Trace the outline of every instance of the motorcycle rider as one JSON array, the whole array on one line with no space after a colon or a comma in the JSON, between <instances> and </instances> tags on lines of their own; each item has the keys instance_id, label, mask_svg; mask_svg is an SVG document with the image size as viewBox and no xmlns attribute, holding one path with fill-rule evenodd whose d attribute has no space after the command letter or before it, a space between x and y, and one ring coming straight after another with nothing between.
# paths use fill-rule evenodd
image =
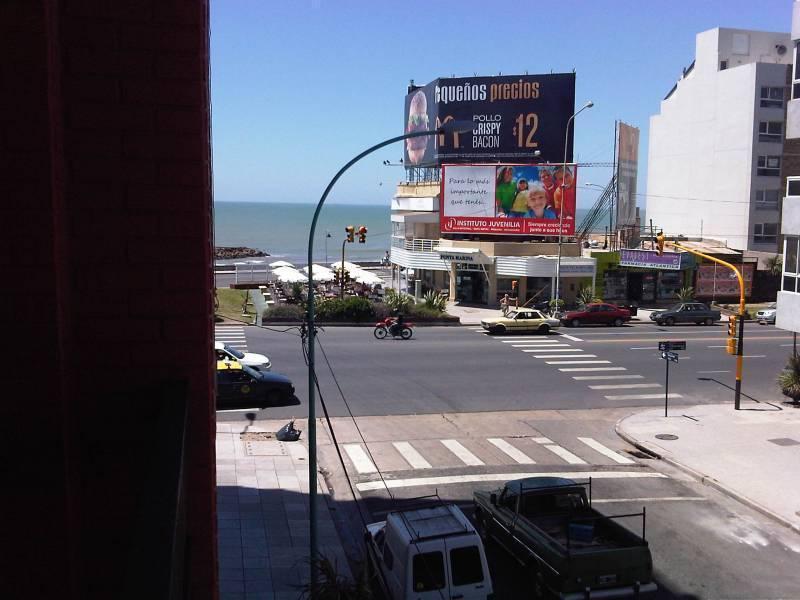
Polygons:
<instances>
[{"instance_id":1,"label":"motorcycle rider","mask_svg":"<svg viewBox=\"0 0 800 600\"><path fill-rule=\"evenodd\" d=\"M395 336L401 334L404 324L404 317L402 313L398 311L396 314L394 322L390 326L389 331L391 335Z\"/></svg>"}]
</instances>

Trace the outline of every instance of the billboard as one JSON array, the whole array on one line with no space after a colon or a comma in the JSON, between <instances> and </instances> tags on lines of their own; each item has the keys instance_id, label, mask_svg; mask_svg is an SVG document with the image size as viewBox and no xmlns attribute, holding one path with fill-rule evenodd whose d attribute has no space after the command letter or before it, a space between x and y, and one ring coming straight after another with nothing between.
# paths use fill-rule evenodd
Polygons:
<instances>
[{"instance_id":1,"label":"billboard","mask_svg":"<svg viewBox=\"0 0 800 600\"><path fill-rule=\"evenodd\" d=\"M697 267L695 279L695 296L705 298L733 297L738 299L740 292L738 278L731 269L713 264L702 264ZM744 281L745 289L745 296L751 296L755 267L755 263L743 263L736 266L740 269Z\"/></svg>"},{"instance_id":2,"label":"billboard","mask_svg":"<svg viewBox=\"0 0 800 600\"><path fill-rule=\"evenodd\" d=\"M618 227L631 226L636 224L636 205L638 161L639 129L630 126L620 121L618 127L617 162L617 199L616 222Z\"/></svg>"},{"instance_id":3,"label":"billboard","mask_svg":"<svg viewBox=\"0 0 800 600\"><path fill-rule=\"evenodd\" d=\"M404 150L404 164L408 167L436 167L445 163L508 162L526 162L534 159L534 152L539 151L541 161L563 161L566 126L574 111L575 73L560 74L455 78L439 78L423 87L411 88L405 99L404 132L434 130L450 120L471 121L474 126L472 132L407 139ZM573 128L570 129L567 145L567 162L572 160Z\"/></svg>"},{"instance_id":4,"label":"billboard","mask_svg":"<svg viewBox=\"0 0 800 600\"><path fill-rule=\"evenodd\" d=\"M559 224L563 209L563 222L562 235L574 235L575 223L577 173L575 165L567 165L565 187L561 189L563 165L551 164L491 164L447 165L442 166L440 202L440 229L444 233L559 236Z\"/></svg>"}]
</instances>

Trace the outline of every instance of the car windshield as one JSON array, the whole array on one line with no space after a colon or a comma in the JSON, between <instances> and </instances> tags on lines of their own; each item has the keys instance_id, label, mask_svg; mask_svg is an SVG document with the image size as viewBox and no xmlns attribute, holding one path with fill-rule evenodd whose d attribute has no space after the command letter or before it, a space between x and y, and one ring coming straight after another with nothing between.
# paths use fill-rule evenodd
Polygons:
<instances>
[{"instance_id":1,"label":"car windshield","mask_svg":"<svg viewBox=\"0 0 800 600\"><path fill-rule=\"evenodd\" d=\"M676 312L680 310L683 306L682 304L676 304L667 309L667 311L672 312Z\"/></svg>"},{"instance_id":2,"label":"car windshield","mask_svg":"<svg viewBox=\"0 0 800 600\"><path fill-rule=\"evenodd\" d=\"M516 318L516 317L518 313L515 311L510 311L507 315L506 314L507 318L512 318L510 319Z\"/></svg>"},{"instance_id":3,"label":"car windshield","mask_svg":"<svg viewBox=\"0 0 800 600\"><path fill-rule=\"evenodd\" d=\"M224 347L226 351L238 359L243 359L245 355L240 351L227 345L224 346Z\"/></svg>"}]
</instances>

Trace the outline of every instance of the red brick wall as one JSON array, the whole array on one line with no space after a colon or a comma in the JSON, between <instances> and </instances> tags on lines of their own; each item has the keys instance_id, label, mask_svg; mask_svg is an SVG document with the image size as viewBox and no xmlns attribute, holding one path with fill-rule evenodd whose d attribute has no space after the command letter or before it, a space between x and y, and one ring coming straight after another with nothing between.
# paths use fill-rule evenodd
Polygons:
<instances>
[{"instance_id":1,"label":"red brick wall","mask_svg":"<svg viewBox=\"0 0 800 600\"><path fill-rule=\"evenodd\" d=\"M146 0L7 0L0 4L0 105L0 255L4 285L0 296L6 340L14 344L11 369L3 375L4 442L13 448L7 497L12 506L3 515L19 524L20 540L13 543L19 567L7 586L27 597L116 597L121 585L124 544L138 508L130 495L142 484L134 456L125 456L125 440L134 440L141 417L135 409L115 407L109 401L117 392L171 378L187 379L190 387L187 484L191 598L216 598L213 377L210 342L213 332L208 5L206 1ZM105 441L101 450L90 446L86 439ZM119 465L105 472L99 466Z\"/></svg>"}]
</instances>

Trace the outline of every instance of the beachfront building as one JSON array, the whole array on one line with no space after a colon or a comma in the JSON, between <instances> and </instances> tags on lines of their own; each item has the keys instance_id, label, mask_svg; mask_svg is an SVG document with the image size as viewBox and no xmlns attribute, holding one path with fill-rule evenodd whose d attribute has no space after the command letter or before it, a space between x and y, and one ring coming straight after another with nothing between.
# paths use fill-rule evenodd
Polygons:
<instances>
[{"instance_id":1,"label":"beachfront building","mask_svg":"<svg viewBox=\"0 0 800 600\"><path fill-rule=\"evenodd\" d=\"M496 306L502 295L518 296L521 304L533 298L537 301L550 299L554 290L558 247L558 243L501 236L459 236L440 233L440 187L438 181L400 183L391 204L392 237L391 261L395 286L416 295L432 290L444 292L452 299L469 304ZM562 246L561 277L561 297L569 304L573 303L580 287L595 285L595 259L582 257L579 244L565 240ZM517 281L517 290L512 289L512 281Z\"/></svg>"},{"instance_id":2,"label":"beachfront building","mask_svg":"<svg viewBox=\"0 0 800 600\"><path fill-rule=\"evenodd\" d=\"M798 260L800 253L800 55L800 2L794 0L792 16L792 56L793 60L792 79L786 117L786 138L784 148L784 172L781 229L783 240L783 272L777 298L776 326L789 331L800 332L800 270Z\"/></svg>"},{"instance_id":3,"label":"beachfront building","mask_svg":"<svg viewBox=\"0 0 800 600\"><path fill-rule=\"evenodd\" d=\"M661 103L659 113L650 118L647 193L647 217L669 237L681 235L696 239L713 238L734 249L776 252L778 247L780 185L788 82L791 70L792 48L790 34L721 28L716 28L697 34L696 39L696 56Z\"/></svg>"}]
</instances>

